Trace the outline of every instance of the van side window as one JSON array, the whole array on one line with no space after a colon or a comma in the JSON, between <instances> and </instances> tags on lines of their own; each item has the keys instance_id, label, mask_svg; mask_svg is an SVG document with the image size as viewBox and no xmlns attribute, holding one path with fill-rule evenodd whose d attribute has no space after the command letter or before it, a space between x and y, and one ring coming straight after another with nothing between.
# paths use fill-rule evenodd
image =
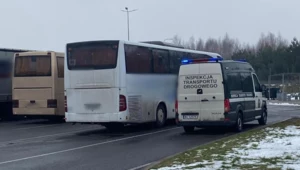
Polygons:
<instances>
[{"instance_id":1,"label":"van side window","mask_svg":"<svg viewBox=\"0 0 300 170\"><path fill-rule=\"evenodd\" d=\"M242 83L240 75L238 72L231 72L233 73L228 73L227 76L227 86L230 93L231 94L236 94L242 92L243 88L242 87Z\"/></svg>"},{"instance_id":2,"label":"van side window","mask_svg":"<svg viewBox=\"0 0 300 170\"><path fill-rule=\"evenodd\" d=\"M62 57L57 57L57 66L58 78L64 78L64 58Z\"/></svg>"},{"instance_id":3,"label":"van side window","mask_svg":"<svg viewBox=\"0 0 300 170\"><path fill-rule=\"evenodd\" d=\"M257 76L253 74L253 77L255 89L256 92L262 92L262 90L259 82Z\"/></svg>"},{"instance_id":4,"label":"van side window","mask_svg":"<svg viewBox=\"0 0 300 170\"><path fill-rule=\"evenodd\" d=\"M242 81L243 92L253 92L254 88L253 90L253 82L252 77L250 72L248 73L241 73Z\"/></svg>"},{"instance_id":5,"label":"van side window","mask_svg":"<svg viewBox=\"0 0 300 170\"><path fill-rule=\"evenodd\" d=\"M154 73L169 73L169 58L168 51L163 50L159 50L156 49L152 50L153 58L153 69Z\"/></svg>"}]
</instances>

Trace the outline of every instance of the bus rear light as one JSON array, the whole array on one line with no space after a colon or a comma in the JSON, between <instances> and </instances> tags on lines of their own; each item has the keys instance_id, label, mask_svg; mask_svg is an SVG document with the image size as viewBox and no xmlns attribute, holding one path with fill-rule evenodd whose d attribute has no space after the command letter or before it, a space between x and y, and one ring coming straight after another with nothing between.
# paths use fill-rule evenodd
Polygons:
<instances>
[{"instance_id":1,"label":"bus rear light","mask_svg":"<svg viewBox=\"0 0 300 170\"><path fill-rule=\"evenodd\" d=\"M48 99L47 102L47 107L50 108L57 108L57 100L55 99Z\"/></svg>"},{"instance_id":2,"label":"bus rear light","mask_svg":"<svg viewBox=\"0 0 300 170\"><path fill-rule=\"evenodd\" d=\"M126 110L127 109L127 105L126 98L124 95L120 95L119 98L119 111L121 112Z\"/></svg>"},{"instance_id":3,"label":"bus rear light","mask_svg":"<svg viewBox=\"0 0 300 170\"><path fill-rule=\"evenodd\" d=\"M14 108L18 108L19 106L19 100L12 100L13 109Z\"/></svg>"},{"instance_id":4,"label":"bus rear light","mask_svg":"<svg viewBox=\"0 0 300 170\"><path fill-rule=\"evenodd\" d=\"M68 112L67 103L67 96L65 96L64 104L65 110L65 112Z\"/></svg>"},{"instance_id":5,"label":"bus rear light","mask_svg":"<svg viewBox=\"0 0 300 170\"><path fill-rule=\"evenodd\" d=\"M228 113L230 110L230 103L229 99L225 99L224 102L224 109L225 113Z\"/></svg>"}]
</instances>

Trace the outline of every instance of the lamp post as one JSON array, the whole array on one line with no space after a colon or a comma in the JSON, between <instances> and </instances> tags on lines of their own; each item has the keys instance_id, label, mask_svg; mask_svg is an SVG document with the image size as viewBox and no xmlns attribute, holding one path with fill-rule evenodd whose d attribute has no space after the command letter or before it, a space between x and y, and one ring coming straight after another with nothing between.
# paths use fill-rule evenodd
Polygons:
<instances>
[{"instance_id":1,"label":"lamp post","mask_svg":"<svg viewBox=\"0 0 300 170\"><path fill-rule=\"evenodd\" d=\"M129 13L132 12L137 11L137 9L131 10L128 9L128 7L125 7L125 10L121 10L122 12L126 12L127 14L127 24L128 38L128 42L130 39L130 33L129 20Z\"/></svg>"}]
</instances>

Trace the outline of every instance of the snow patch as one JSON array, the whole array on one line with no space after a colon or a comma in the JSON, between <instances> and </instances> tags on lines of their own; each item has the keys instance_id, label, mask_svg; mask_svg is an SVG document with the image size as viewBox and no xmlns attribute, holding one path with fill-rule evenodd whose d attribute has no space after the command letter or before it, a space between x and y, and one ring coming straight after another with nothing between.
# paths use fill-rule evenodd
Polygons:
<instances>
[{"instance_id":1,"label":"snow patch","mask_svg":"<svg viewBox=\"0 0 300 170\"><path fill-rule=\"evenodd\" d=\"M224 155L217 155L217 153L212 155L215 160L198 162L190 164L179 164L175 165L176 163L171 167L163 167L158 170L167 170L192 169L196 170L209 169L219 169L223 166L233 168L231 167L233 163L241 165L251 165L255 166L264 165L268 166L269 168L273 167L285 169L300 169L300 130L298 126L289 126L285 128L266 128L263 132L268 134L265 138L258 141L255 137L251 137L252 141L249 141L249 143L234 148L229 152ZM216 156L220 156L224 158L220 161Z\"/></svg>"},{"instance_id":2,"label":"snow patch","mask_svg":"<svg viewBox=\"0 0 300 170\"><path fill-rule=\"evenodd\" d=\"M282 106L300 106L300 104L284 103L271 103L270 101L269 105Z\"/></svg>"}]
</instances>

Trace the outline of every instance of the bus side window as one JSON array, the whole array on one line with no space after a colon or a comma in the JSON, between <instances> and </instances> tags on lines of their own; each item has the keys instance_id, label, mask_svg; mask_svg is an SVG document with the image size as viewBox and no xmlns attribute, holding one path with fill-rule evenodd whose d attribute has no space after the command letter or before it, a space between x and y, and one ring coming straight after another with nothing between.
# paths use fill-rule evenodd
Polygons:
<instances>
[{"instance_id":1,"label":"bus side window","mask_svg":"<svg viewBox=\"0 0 300 170\"><path fill-rule=\"evenodd\" d=\"M57 57L57 68L58 78L64 78L64 58L62 57Z\"/></svg>"},{"instance_id":2,"label":"bus side window","mask_svg":"<svg viewBox=\"0 0 300 170\"><path fill-rule=\"evenodd\" d=\"M162 73L164 74L169 73L169 58L168 51L163 50L159 50L155 49L153 51L153 69L154 73Z\"/></svg>"},{"instance_id":3,"label":"bus side window","mask_svg":"<svg viewBox=\"0 0 300 170\"><path fill-rule=\"evenodd\" d=\"M144 47L141 47L133 45L125 45L125 53L126 71L127 73L142 74L148 74L152 72L152 67L151 60L152 56L151 52L148 48Z\"/></svg>"},{"instance_id":4,"label":"bus side window","mask_svg":"<svg viewBox=\"0 0 300 170\"><path fill-rule=\"evenodd\" d=\"M170 65L170 72L173 74L178 74L180 65L181 65L181 59L180 52L174 51L169 51Z\"/></svg>"}]
</instances>

